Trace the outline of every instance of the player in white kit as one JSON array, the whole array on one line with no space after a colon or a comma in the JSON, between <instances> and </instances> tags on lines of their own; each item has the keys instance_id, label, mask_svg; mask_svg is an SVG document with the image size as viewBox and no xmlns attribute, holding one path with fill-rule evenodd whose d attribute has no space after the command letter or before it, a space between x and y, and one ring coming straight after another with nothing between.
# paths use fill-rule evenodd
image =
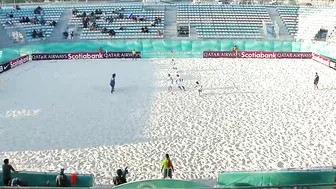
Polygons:
<instances>
[{"instance_id":1,"label":"player in white kit","mask_svg":"<svg viewBox=\"0 0 336 189\"><path fill-rule=\"evenodd\" d=\"M169 74L168 75L168 91L171 92L173 88L174 81L172 76Z\"/></svg>"},{"instance_id":2,"label":"player in white kit","mask_svg":"<svg viewBox=\"0 0 336 189\"><path fill-rule=\"evenodd\" d=\"M177 84L179 89L182 90L184 90L185 92L184 82L183 78L178 75L177 74L176 84Z\"/></svg>"},{"instance_id":3,"label":"player in white kit","mask_svg":"<svg viewBox=\"0 0 336 189\"><path fill-rule=\"evenodd\" d=\"M201 96L202 90L202 86L197 80L195 88L199 89L198 90L199 96Z\"/></svg>"}]
</instances>

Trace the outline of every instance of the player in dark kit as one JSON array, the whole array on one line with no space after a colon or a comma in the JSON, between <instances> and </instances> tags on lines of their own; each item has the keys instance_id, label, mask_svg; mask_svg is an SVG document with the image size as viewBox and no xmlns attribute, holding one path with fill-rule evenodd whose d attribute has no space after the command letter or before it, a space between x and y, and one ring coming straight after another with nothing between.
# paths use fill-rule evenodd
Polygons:
<instances>
[{"instance_id":1,"label":"player in dark kit","mask_svg":"<svg viewBox=\"0 0 336 189\"><path fill-rule=\"evenodd\" d=\"M316 73L314 81L314 88L317 89L318 89L319 76L318 73Z\"/></svg>"},{"instance_id":2,"label":"player in dark kit","mask_svg":"<svg viewBox=\"0 0 336 189\"><path fill-rule=\"evenodd\" d=\"M110 80L111 92L112 94L114 92L115 84L115 79L116 75L115 72L112 76L112 79Z\"/></svg>"}]
</instances>

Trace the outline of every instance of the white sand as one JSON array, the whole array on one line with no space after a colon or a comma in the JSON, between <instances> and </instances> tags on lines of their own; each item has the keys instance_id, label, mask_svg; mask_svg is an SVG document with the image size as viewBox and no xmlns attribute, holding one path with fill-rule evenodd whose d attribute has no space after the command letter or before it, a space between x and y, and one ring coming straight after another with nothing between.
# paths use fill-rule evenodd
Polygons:
<instances>
[{"instance_id":1,"label":"white sand","mask_svg":"<svg viewBox=\"0 0 336 189\"><path fill-rule=\"evenodd\" d=\"M110 60L69 62L70 61L35 62L24 65L0 75L3 82L0 86L0 154L0 158L10 158L13 166L19 170L39 171L56 170L64 166L69 172L92 173L96 176L97 184L111 184L116 169L129 166L130 170L129 180L138 180L148 178L161 178L160 163L165 153L171 154L176 170L174 177L181 179L206 179L215 178L218 173L223 171L276 169L294 167L328 166L336 163L336 97L336 72L320 64L310 60L272 60L186 59L177 59L178 67L185 82L187 91L183 92L176 89L173 95L167 92L167 74L173 72L170 60L151 60L130 61L120 60L114 62ZM117 86L115 95L109 94L108 82L113 71L117 73ZM320 90L313 90L313 82L315 71L320 75ZM193 87L196 81L200 81L204 89L204 93L201 98ZM6 112L21 111L20 116L8 116ZM28 115L22 114L22 110L34 112Z\"/></svg>"}]
</instances>

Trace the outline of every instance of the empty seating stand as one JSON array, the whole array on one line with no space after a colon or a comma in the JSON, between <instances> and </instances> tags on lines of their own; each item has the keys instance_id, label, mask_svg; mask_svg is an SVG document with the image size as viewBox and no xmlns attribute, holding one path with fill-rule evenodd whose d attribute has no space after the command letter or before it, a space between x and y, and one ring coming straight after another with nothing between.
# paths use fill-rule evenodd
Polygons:
<instances>
[{"instance_id":1,"label":"empty seating stand","mask_svg":"<svg viewBox=\"0 0 336 189\"><path fill-rule=\"evenodd\" d=\"M144 10L141 5L129 4L115 4L111 5L88 5L78 6L77 4L75 8L80 12L77 14L81 15L85 11L89 16L92 11L99 9L104 13L95 21L99 29L91 31L89 27L92 23L91 22L88 24L88 28L84 28L80 36L80 39L123 39L146 38L163 38L163 35L158 35L158 29L162 32L164 31L164 10L161 6L161 9L149 10ZM114 15L113 11L119 8L123 10L119 12L123 14L123 18L114 18L112 22L105 22L105 18ZM73 15L68 25L77 25L81 27L83 26L82 19L81 17L77 17ZM142 21L134 21L128 17L131 13L135 16L143 17L146 20ZM111 36L107 33L102 33L101 31L104 27L108 30L114 29L116 35ZM161 18L161 22L152 27L151 25L155 18ZM141 28L146 26L150 32L146 33L142 33ZM122 30L118 29L121 27L123 28Z\"/></svg>"},{"instance_id":2,"label":"empty seating stand","mask_svg":"<svg viewBox=\"0 0 336 189\"><path fill-rule=\"evenodd\" d=\"M331 28L336 25L336 9L329 7L304 6L291 6L288 5L284 6L280 6L276 8L281 18L289 33L293 36L298 40L309 40L314 39L315 35L317 34L321 27L326 28L326 29Z\"/></svg>"},{"instance_id":3,"label":"empty seating stand","mask_svg":"<svg viewBox=\"0 0 336 189\"><path fill-rule=\"evenodd\" d=\"M64 7L58 6L42 6L43 11L40 15L34 14L34 9L37 7L28 7L24 6L26 7L21 7L21 10L15 11L13 11L13 8L3 8L3 11L0 12L0 21L5 29L16 28L18 32L19 31L23 32L24 37L27 41L31 41L40 40L42 39L32 38L32 32L34 29L40 31L38 30L42 30L44 37L43 39L49 37L54 27L49 25L52 21L56 21L57 22L64 11ZM22 17L28 17L31 21L36 16L39 20L43 14L43 19L46 21L45 25L28 23L20 23L21 16ZM13 13L14 17L15 18L11 19L7 17L7 12L8 14ZM10 25L4 24L8 21L11 21L14 25Z\"/></svg>"},{"instance_id":4,"label":"empty seating stand","mask_svg":"<svg viewBox=\"0 0 336 189\"><path fill-rule=\"evenodd\" d=\"M196 26L197 36L201 38L218 38L241 39L258 39L263 38L262 33L262 25L263 21L266 23L272 23L270 16L267 12L265 7L261 6L221 5L178 5L177 16L177 23L190 23L191 26Z\"/></svg>"}]
</instances>

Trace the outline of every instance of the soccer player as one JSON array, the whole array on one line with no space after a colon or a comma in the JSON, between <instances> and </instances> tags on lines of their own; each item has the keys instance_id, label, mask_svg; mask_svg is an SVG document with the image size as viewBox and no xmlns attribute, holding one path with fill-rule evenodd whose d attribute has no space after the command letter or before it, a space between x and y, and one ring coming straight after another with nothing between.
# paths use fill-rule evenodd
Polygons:
<instances>
[{"instance_id":1,"label":"soccer player","mask_svg":"<svg viewBox=\"0 0 336 189\"><path fill-rule=\"evenodd\" d=\"M172 59L172 63L173 69L177 70L177 69L174 59Z\"/></svg>"},{"instance_id":2,"label":"soccer player","mask_svg":"<svg viewBox=\"0 0 336 189\"><path fill-rule=\"evenodd\" d=\"M318 73L316 73L314 81L314 89L318 89L319 76Z\"/></svg>"},{"instance_id":3,"label":"soccer player","mask_svg":"<svg viewBox=\"0 0 336 189\"><path fill-rule=\"evenodd\" d=\"M199 96L201 96L202 90L202 86L197 80L195 88L199 89L198 90Z\"/></svg>"},{"instance_id":4,"label":"soccer player","mask_svg":"<svg viewBox=\"0 0 336 189\"><path fill-rule=\"evenodd\" d=\"M183 78L182 78L178 75L177 74L176 84L177 84L179 89L182 90L184 90L185 92L184 82Z\"/></svg>"},{"instance_id":5,"label":"soccer player","mask_svg":"<svg viewBox=\"0 0 336 189\"><path fill-rule=\"evenodd\" d=\"M169 73L168 75L168 91L171 92L172 90L173 85L174 83L173 78Z\"/></svg>"},{"instance_id":6,"label":"soccer player","mask_svg":"<svg viewBox=\"0 0 336 189\"><path fill-rule=\"evenodd\" d=\"M111 81L110 79L111 93L115 92L114 91L115 85L115 79L116 75L115 72L112 76Z\"/></svg>"}]
</instances>

